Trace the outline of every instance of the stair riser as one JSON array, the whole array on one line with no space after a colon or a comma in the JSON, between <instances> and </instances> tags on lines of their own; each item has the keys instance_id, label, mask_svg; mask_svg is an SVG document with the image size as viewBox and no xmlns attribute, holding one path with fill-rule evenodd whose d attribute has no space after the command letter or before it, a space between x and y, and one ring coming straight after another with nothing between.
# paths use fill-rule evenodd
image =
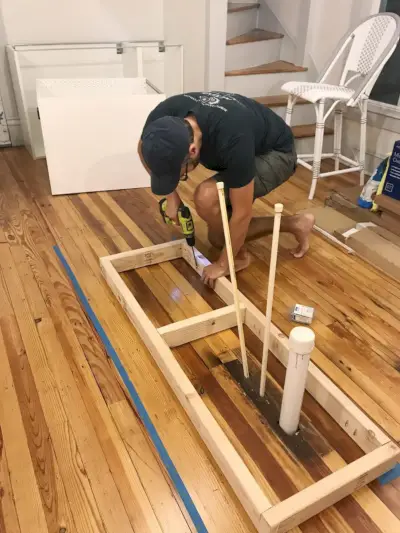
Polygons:
<instances>
[{"instance_id":1,"label":"stair riser","mask_svg":"<svg viewBox=\"0 0 400 533\"><path fill-rule=\"evenodd\" d=\"M247 68L275 61L280 59L280 50L281 52L282 39L272 39L265 41L260 41L242 44L232 45L226 47L226 70L234 70Z\"/></svg>"},{"instance_id":2,"label":"stair riser","mask_svg":"<svg viewBox=\"0 0 400 533\"><path fill-rule=\"evenodd\" d=\"M292 115L291 125L294 126L315 123L316 117L314 107L312 104L306 104L302 105L296 106ZM272 107L271 109L285 120L286 114L286 107Z\"/></svg>"},{"instance_id":3,"label":"stair riser","mask_svg":"<svg viewBox=\"0 0 400 533\"><path fill-rule=\"evenodd\" d=\"M283 94L281 88L284 83L295 80L296 81L307 81L307 72L290 72L286 73L261 74L255 75L231 76L225 77L225 91L237 93L250 97L257 97L261 95L270 95Z\"/></svg>"},{"instance_id":4,"label":"stair riser","mask_svg":"<svg viewBox=\"0 0 400 533\"><path fill-rule=\"evenodd\" d=\"M228 14L227 27L227 39L230 39L248 32L256 27L257 23L257 17L258 9L252 9L245 11L237 12Z\"/></svg>"},{"instance_id":5,"label":"stair riser","mask_svg":"<svg viewBox=\"0 0 400 533\"><path fill-rule=\"evenodd\" d=\"M315 137L308 137L310 138L296 139L295 144L297 153L299 154L314 153L314 143ZM323 148L323 152L328 153L333 152L333 135L327 135L324 137Z\"/></svg>"}]
</instances>

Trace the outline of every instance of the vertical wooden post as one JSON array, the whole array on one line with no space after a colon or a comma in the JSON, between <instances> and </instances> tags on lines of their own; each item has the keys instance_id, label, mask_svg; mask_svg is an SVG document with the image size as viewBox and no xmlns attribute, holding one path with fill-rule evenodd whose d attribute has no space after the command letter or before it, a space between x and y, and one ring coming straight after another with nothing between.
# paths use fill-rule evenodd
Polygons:
<instances>
[{"instance_id":1,"label":"vertical wooden post","mask_svg":"<svg viewBox=\"0 0 400 533\"><path fill-rule=\"evenodd\" d=\"M241 353L244 376L248 378L249 374L243 327L242 316L240 309L240 303L236 277L235 267L231 241L228 217L225 199L224 187L224 183L218 182L217 184L224 234L230 274L233 291L234 302L236 313L237 324L239 335Z\"/></svg>"},{"instance_id":2,"label":"vertical wooden post","mask_svg":"<svg viewBox=\"0 0 400 533\"><path fill-rule=\"evenodd\" d=\"M279 236L281 219L283 208L282 204L275 204L275 213L272 243L270 262L266 311L266 316L263 351L261 376L260 383L260 396L264 396L265 392L268 357L270 334L270 330L272 315L272 309L274 293L275 279L277 259L278 252Z\"/></svg>"}]
</instances>

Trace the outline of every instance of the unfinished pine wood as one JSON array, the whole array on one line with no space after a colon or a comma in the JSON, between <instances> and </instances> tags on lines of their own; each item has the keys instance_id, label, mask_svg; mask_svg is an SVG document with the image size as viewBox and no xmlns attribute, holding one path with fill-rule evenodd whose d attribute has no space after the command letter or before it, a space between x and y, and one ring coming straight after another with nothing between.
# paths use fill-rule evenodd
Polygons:
<instances>
[{"instance_id":1,"label":"unfinished pine wood","mask_svg":"<svg viewBox=\"0 0 400 533\"><path fill-rule=\"evenodd\" d=\"M345 494L355 492L365 484L369 483L382 472L382 468L392 467L397 464L398 456L398 447L391 442L377 449L366 456L357 460L343 469L331 475L292 497L268 510L263 516L270 526L271 533L286 532L323 509L337 502Z\"/></svg>"},{"instance_id":2,"label":"unfinished pine wood","mask_svg":"<svg viewBox=\"0 0 400 533\"><path fill-rule=\"evenodd\" d=\"M243 44L255 42L272 40L277 39L283 39L284 35L276 32L268 31L256 28L246 33L232 38L227 40L226 45L232 45Z\"/></svg>"},{"instance_id":3,"label":"unfinished pine wood","mask_svg":"<svg viewBox=\"0 0 400 533\"><path fill-rule=\"evenodd\" d=\"M179 235L176 229L168 227L158 218L158 201L147 191L117 191L78 196L81 202L71 203L70 198L51 198L45 161L33 161L24 148L3 149L0 155L0 239L12 243L21 238L15 230L14 218L34 251L43 257L51 257L53 243L60 243L82 286L148 409L210 532L231 531L235 533L253 532L252 525L199 440L124 314L113 303L102 281L98 261L99 256L164 243ZM317 336L313 362L394 439L400 440L400 417L391 406L397 401L399 388L395 369L400 367L400 351L394 332L400 330L400 284L384 276L359 259L345 255L320 236L312 235L310 253L302 261L293 260L288 250L295 244L290 235L281 234L273 321L287 336L293 326L288 319L288 308L297 301L316 306L316 326L324 325ZM382 488L377 481L294 530L298 533L392 533L400 530L400 486L397 481ZM194 532L183 507L161 473L148 458L154 451L151 446L144 453L141 438L126 445L131 459L135 458L140 478L164 532L188 533L186 525ZM70 285L54 275L54 284L62 283L60 296L107 405L122 401L116 376L109 372L110 364L85 317ZM313 202L306 200L311 178L308 171L299 167L296 174L282 186L254 204L254 213L259 216L272 213L274 203L283 202L287 213L322 204L333 188L346 188L357 184L357 175L344 175L322 180ZM181 260L158 264L152 277L169 287L166 292L179 289L182 305L194 304L181 317L185 319L220 307L223 303L213 292L203 287L193 269ZM265 237L250 246L253 264L238 276L239 289L264 313L270 242ZM355 445L338 426L332 426L322 409L306 394L306 413L329 443L348 462L357 458ZM70 461L59 441L53 441L55 455L62 458L60 477L66 488L77 530L84 532L79 495L75 498L73 479L82 464L78 448L73 444L75 460ZM259 413L250 405L243 415L260 434L264 444L275 442L273 450L283 472L280 489L288 484L286 477L311 482L318 477L321 462L310 462L302 475L299 466L292 468L279 452L277 441L265 440L265 424L255 425ZM217 353L228 355L228 362L233 360L238 341L231 329L217 334L213 342L197 345L197 358L216 372ZM212 254L204 224L197 215L193 202L194 187L211 172L199 167L180 188L181 197L190 208L196 224L197 246L206 257ZM7 533L19 532L12 518L15 495L0 482L6 494L0 502ZM323 461L331 471L344 463L331 454L323 456ZM173 320L158 302L160 327ZM214 415L221 418L222 406L214 396L216 403L207 403ZM9 471L9 458L4 447L1 464ZM271 371L278 371L281 384L284 377L283 366L274 366ZM234 428L235 412L231 412L225 425ZM259 468L242 445L244 452L258 472ZM46 247L46 256L37 248L39 241ZM32 283L31 278L23 277L23 286ZM202 387L200 378L194 375L196 387ZM238 395L231 398L243 410ZM237 435L231 430L229 437L238 443ZM333 170L328 162L323 162L324 170ZM137 277L142 289L146 287L145 282ZM21 193L27 202L20 205ZM199 364L191 368L198 372Z\"/></svg>"},{"instance_id":4,"label":"unfinished pine wood","mask_svg":"<svg viewBox=\"0 0 400 533\"><path fill-rule=\"evenodd\" d=\"M225 76L240 76L247 75L270 74L288 72L302 72L307 71L307 68L299 66L289 62L281 60L244 69L233 70L225 72Z\"/></svg>"},{"instance_id":5,"label":"unfinished pine wood","mask_svg":"<svg viewBox=\"0 0 400 533\"><path fill-rule=\"evenodd\" d=\"M160 245L154 248L151 252L145 251L141 249L134 252L130 251L119 253L115 257L111 256L110 257L118 272L122 272L171 260L181 257L181 244L178 242L170 246L169 243Z\"/></svg>"},{"instance_id":6,"label":"unfinished pine wood","mask_svg":"<svg viewBox=\"0 0 400 533\"><path fill-rule=\"evenodd\" d=\"M158 328L158 332L170 347L174 347L191 342L193 341L236 326L236 313L234 305L230 305L218 310L211 311L201 315ZM243 305L241 308L242 314L242 321L245 313L245 309Z\"/></svg>"}]
</instances>

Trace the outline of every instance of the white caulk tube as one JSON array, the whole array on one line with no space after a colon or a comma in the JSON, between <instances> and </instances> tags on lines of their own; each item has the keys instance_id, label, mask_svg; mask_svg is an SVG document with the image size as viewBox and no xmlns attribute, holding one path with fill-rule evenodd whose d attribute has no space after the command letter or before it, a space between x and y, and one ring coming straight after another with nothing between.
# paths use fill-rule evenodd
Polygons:
<instances>
[{"instance_id":1,"label":"white caulk tube","mask_svg":"<svg viewBox=\"0 0 400 533\"><path fill-rule=\"evenodd\" d=\"M311 353L315 345L315 334L310 328L302 327L296 327L291 332L289 338L289 357L285 380L284 390L280 418L279 422L280 426L286 434L291 435L295 434L299 427L300 417L306 384L309 363Z\"/></svg>"}]
</instances>

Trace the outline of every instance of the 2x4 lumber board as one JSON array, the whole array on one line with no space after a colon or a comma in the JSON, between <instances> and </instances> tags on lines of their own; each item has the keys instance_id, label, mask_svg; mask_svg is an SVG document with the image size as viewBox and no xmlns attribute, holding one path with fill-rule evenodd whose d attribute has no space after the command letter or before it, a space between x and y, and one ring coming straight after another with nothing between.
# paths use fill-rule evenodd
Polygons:
<instances>
[{"instance_id":1,"label":"2x4 lumber board","mask_svg":"<svg viewBox=\"0 0 400 533\"><path fill-rule=\"evenodd\" d=\"M113 265L117 272L123 272L172 260L182 257L182 244L185 240L176 240L178 241L171 242L131 251L124 252L109 256L106 257Z\"/></svg>"},{"instance_id":2,"label":"2x4 lumber board","mask_svg":"<svg viewBox=\"0 0 400 533\"><path fill-rule=\"evenodd\" d=\"M237 326L235 308L234 304L229 306L183 320L158 328L158 332L170 348L176 347L220 332ZM245 306L241 306L242 321L245 317Z\"/></svg>"},{"instance_id":3,"label":"2x4 lumber board","mask_svg":"<svg viewBox=\"0 0 400 533\"><path fill-rule=\"evenodd\" d=\"M170 348L158 332L122 279L109 258L101 258L100 263L102 272L109 286L123 307L128 317L138 332L183 407L209 449L212 455L230 484L258 531L267 533L269 531L263 527L262 514L273 505L263 492L239 455L225 434L204 404L194 387L176 360Z\"/></svg>"},{"instance_id":4,"label":"2x4 lumber board","mask_svg":"<svg viewBox=\"0 0 400 533\"><path fill-rule=\"evenodd\" d=\"M392 442L378 448L343 468L312 485L266 511L263 516L269 527L270 533L285 533L300 524L341 500L347 496L355 492L395 466L400 457L400 448Z\"/></svg>"},{"instance_id":5,"label":"2x4 lumber board","mask_svg":"<svg viewBox=\"0 0 400 533\"><path fill-rule=\"evenodd\" d=\"M390 438L344 393L312 362L310 362L306 389L314 398L342 428L365 453L369 453L378 447L390 442ZM265 324L265 316L240 292L241 303L246 306L245 323L259 339L263 340ZM277 328L271 323L270 350L285 367L287 367L289 353L288 338ZM192 251L183 243L182 247L183 257L200 275L209 262L200 252L196 251L197 265L194 263ZM214 290L223 301L230 306L233 302L232 286L225 277L216 281Z\"/></svg>"}]
</instances>

